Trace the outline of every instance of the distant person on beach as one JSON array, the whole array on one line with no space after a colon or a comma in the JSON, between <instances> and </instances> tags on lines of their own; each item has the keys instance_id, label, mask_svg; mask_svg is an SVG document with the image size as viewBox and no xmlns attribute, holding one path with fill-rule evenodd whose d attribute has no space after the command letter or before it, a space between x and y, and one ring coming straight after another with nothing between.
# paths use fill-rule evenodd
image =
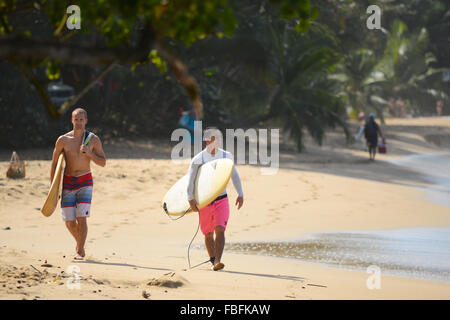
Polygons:
<instances>
[{"instance_id":1,"label":"distant person on beach","mask_svg":"<svg viewBox=\"0 0 450 320\"><path fill-rule=\"evenodd\" d=\"M361 141L361 142L364 146L365 149L365 145L362 139L362 138L364 131L365 123L364 119L365 119L363 111L358 114L358 120L360 124L358 131L354 136L355 141Z\"/></svg>"},{"instance_id":2,"label":"distant person on beach","mask_svg":"<svg viewBox=\"0 0 450 320\"><path fill-rule=\"evenodd\" d=\"M376 150L377 152L378 140L378 134L379 134L383 141L384 144L385 140L379 125L375 122L375 114L371 113L368 120L365 124L364 129L364 133L369 151L370 160L375 160Z\"/></svg>"},{"instance_id":3,"label":"distant person on beach","mask_svg":"<svg viewBox=\"0 0 450 320\"><path fill-rule=\"evenodd\" d=\"M88 119L86 110L77 107L72 114L72 118L73 130L61 136L57 139L53 154L51 169L50 181L53 181L54 176L59 155L64 152L66 166L65 167L63 181L63 188L61 199L62 218L70 232L76 241L76 251L75 260L82 260L85 256L85 244L88 230L87 223L87 219L90 215L91 203L93 187L93 182L90 167L91 160L98 165L104 167L106 163L106 160L101 141L96 135L92 134L85 130Z\"/></svg>"},{"instance_id":4,"label":"distant person on beach","mask_svg":"<svg viewBox=\"0 0 450 320\"><path fill-rule=\"evenodd\" d=\"M443 109L443 102L440 100L438 100L436 106L437 117L441 117Z\"/></svg>"},{"instance_id":5,"label":"distant person on beach","mask_svg":"<svg viewBox=\"0 0 450 320\"><path fill-rule=\"evenodd\" d=\"M188 172L189 182L187 192L190 205L193 211L199 212L200 218L200 225L202 233L205 235L205 245L209 255L212 266L212 270L217 271L223 269L224 265L221 261L221 259L225 243L225 231L229 217L229 204L226 189L214 200L207 206L200 210L197 207L197 203L193 196L194 188L194 183L199 167L204 163L218 159L227 158L233 160L232 154L220 148L218 129L212 128L207 128L204 134L204 140L206 144L206 148L195 156L192 160ZM234 186L238 194L235 204L240 209L243 204L243 193L240 178L234 165L231 178Z\"/></svg>"},{"instance_id":6,"label":"distant person on beach","mask_svg":"<svg viewBox=\"0 0 450 320\"><path fill-rule=\"evenodd\" d=\"M194 140L194 127L195 121L199 120L198 119L197 112L193 109L189 111L185 111L181 108L180 107L181 115L179 122L179 126L186 129L190 132L191 136L191 142L195 141Z\"/></svg>"}]
</instances>

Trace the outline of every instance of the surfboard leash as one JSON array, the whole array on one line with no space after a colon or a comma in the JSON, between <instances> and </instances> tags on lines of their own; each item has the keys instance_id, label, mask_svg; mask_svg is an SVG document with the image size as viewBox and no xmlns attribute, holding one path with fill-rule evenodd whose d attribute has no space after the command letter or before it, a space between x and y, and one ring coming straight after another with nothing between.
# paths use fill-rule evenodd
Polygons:
<instances>
[{"instance_id":1,"label":"surfboard leash","mask_svg":"<svg viewBox=\"0 0 450 320\"><path fill-rule=\"evenodd\" d=\"M194 240L198 233L200 225L200 214L198 213L199 220L198 223L197 229L195 233L188 246L188 250L187 254L189 269L192 269L211 261L209 259L192 267L191 268L190 257L190 248ZM163 206L163 208L167 216L173 221L175 221L185 216L190 210L188 209L180 216L176 218L173 218L168 212L166 203L164 203Z\"/></svg>"},{"instance_id":2,"label":"surfboard leash","mask_svg":"<svg viewBox=\"0 0 450 320\"><path fill-rule=\"evenodd\" d=\"M200 213L198 213L199 220L198 222L198 226L196 231L190 243L189 242L188 251L188 255L187 253L188 259L189 269L192 269L204 264L211 261L209 259L192 267L191 268L190 257L190 247L193 241L197 235L199 230L200 224Z\"/></svg>"},{"instance_id":3,"label":"surfboard leash","mask_svg":"<svg viewBox=\"0 0 450 320\"><path fill-rule=\"evenodd\" d=\"M170 219L173 221L175 221L183 217L189 212L190 212L190 209L187 209L187 210L183 212L183 214L176 218L173 218L169 213L167 209L167 205L164 201L163 207L162 205L164 211L169 218Z\"/></svg>"}]
</instances>

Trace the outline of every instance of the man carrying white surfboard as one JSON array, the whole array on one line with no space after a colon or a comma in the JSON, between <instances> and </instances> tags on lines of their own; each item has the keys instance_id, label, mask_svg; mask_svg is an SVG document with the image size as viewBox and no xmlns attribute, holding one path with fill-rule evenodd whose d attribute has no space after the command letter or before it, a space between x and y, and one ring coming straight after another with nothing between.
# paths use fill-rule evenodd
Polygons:
<instances>
[{"instance_id":1,"label":"man carrying white surfboard","mask_svg":"<svg viewBox=\"0 0 450 320\"><path fill-rule=\"evenodd\" d=\"M201 230L205 237L205 243L212 265L212 270L217 271L223 269L224 265L221 260L225 242L225 231L229 217L229 204L226 189L214 200L207 206L198 210L196 201L194 198L194 184L198 169L204 163L218 159L227 158L233 161L233 157L231 153L219 148L221 135L217 128L207 128L204 133L204 140L206 143L206 148L196 155L192 160L189 168L188 175L189 181L187 191L189 203L193 211L199 212ZM235 203L239 210L243 204L243 193L240 179L234 164L231 178L238 195Z\"/></svg>"},{"instance_id":2,"label":"man carrying white surfboard","mask_svg":"<svg viewBox=\"0 0 450 320\"><path fill-rule=\"evenodd\" d=\"M64 153L66 165L64 172L63 183L63 189L61 197L62 218L70 232L76 241L76 254L74 259L81 260L85 257L85 251L84 246L86 241L88 228L86 219L90 216L90 211L92 195L93 183L90 167L91 161L100 166L105 167L106 160L100 139L95 135L85 130L87 122L87 112L81 108L76 108L72 114L72 118L73 130L59 137L56 142L52 161L50 181L53 181L58 158L62 151Z\"/></svg>"}]
</instances>

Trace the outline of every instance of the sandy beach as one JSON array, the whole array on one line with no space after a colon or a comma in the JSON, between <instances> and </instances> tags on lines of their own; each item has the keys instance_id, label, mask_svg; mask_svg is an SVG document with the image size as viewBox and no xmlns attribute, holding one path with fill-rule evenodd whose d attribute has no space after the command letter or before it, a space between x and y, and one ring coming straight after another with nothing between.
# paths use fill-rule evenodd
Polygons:
<instances>
[{"instance_id":1,"label":"sandy beach","mask_svg":"<svg viewBox=\"0 0 450 320\"><path fill-rule=\"evenodd\" d=\"M381 274L381 289L369 290L366 284L369 274L364 271L336 268L298 260L236 253L225 249L223 260L226 268L219 272L211 272L208 263L188 271L187 247L197 228L198 215L190 214L177 221L171 221L159 206L163 195L187 171L188 163L175 164L170 161L170 144L154 140L137 142L125 141L105 142L104 147L108 160L105 169L92 165L94 188L92 213L88 221L89 228L85 261L74 262L75 243L62 221L59 207L48 219L39 212L49 188L51 148L43 150L17 150L20 157L26 161L26 178L15 180L5 178L12 150L0 150L0 200L0 299L290 299L450 299L450 283ZM345 230L375 230L417 227L450 227L450 207L427 200L419 187L429 187L431 183L416 171L394 165L389 161L415 154L441 154L450 150L450 117L439 118L389 119L382 129L387 139L388 154L377 156L375 163L370 163L362 142L347 145L341 131L330 132L321 147L307 141L305 153L296 153L288 140L280 146L280 169L276 175L262 175L259 166L239 165L238 169L244 189L245 201L242 210L235 209L236 192L230 182L227 190L230 197L231 212L226 234L226 242L279 241L300 238L308 233ZM193 266L208 259L200 231L193 244L201 249L191 249L190 258ZM70 289L67 285L76 281L73 270L79 270L79 288Z\"/></svg>"}]
</instances>

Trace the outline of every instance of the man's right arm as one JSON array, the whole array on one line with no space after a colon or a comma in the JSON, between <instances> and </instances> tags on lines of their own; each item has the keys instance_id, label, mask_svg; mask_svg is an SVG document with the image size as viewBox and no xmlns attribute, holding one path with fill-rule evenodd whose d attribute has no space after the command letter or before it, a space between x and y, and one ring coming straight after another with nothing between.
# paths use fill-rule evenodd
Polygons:
<instances>
[{"instance_id":1,"label":"man's right arm","mask_svg":"<svg viewBox=\"0 0 450 320\"><path fill-rule=\"evenodd\" d=\"M193 196L194 190L194 185L196 176L198 171L199 166L200 165L193 162L192 162L189 168L188 173L188 186L187 191L188 199L189 201L193 199L194 199L194 194Z\"/></svg>"},{"instance_id":2,"label":"man's right arm","mask_svg":"<svg viewBox=\"0 0 450 320\"><path fill-rule=\"evenodd\" d=\"M196 208L197 203L196 202L194 198L194 189L195 179L197 175L198 170L201 164L198 160L199 160L198 157L194 157L191 162L188 172L188 178L187 197L193 211L197 211Z\"/></svg>"},{"instance_id":3,"label":"man's right arm","mask_svg":"<svg viewBox=\"0 0 450 320\"><path fill-rule=\"evenodd\" d=\"M64 146L63 140L62 136L57 139L53 153L52 160L51 170L50 179L50 184L53 180L53 179L55 172L58 159L59 156L63 150Z\"/></svg>"}]
</instances>

